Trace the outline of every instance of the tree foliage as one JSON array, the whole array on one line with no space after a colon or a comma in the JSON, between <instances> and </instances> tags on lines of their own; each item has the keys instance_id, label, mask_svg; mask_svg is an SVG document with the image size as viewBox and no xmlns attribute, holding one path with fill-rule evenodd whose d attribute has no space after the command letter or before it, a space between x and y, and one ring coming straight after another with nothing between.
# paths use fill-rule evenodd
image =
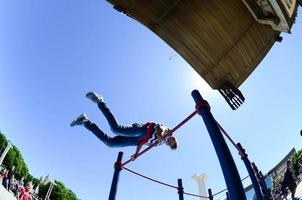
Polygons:
<instances>
[{"instance_id":1,"label":"tree foliage","mask_svg":"<svg viewBox=\"0 0 302 200\"><path fill-rule=\"evenodd\" d=\"M4 151L5 145L6 147L7 140L4 134L1 133L1 130L0 133L0 145L1 153L3 149Z\"/></svg>"},{"instance_id":2,"label":"tree foliage","mask_svg":"<svg viewBox=\"0 0 302 200\"><path fill-rule=\"evenodd\" d=\"M299 165L298 163L299 161L302 157L302 150L300 150L296 152L293 156L291 162L293 171L295 176L297 177L299 175L298 168L299 170Z\"/></svg>"},{"instance_id":3,"label":"tree foliage","mask_svg":"<svg viewBox=\"0 0 302 200\"><path fill-rule=\"evenodd\" d=\"M69 189L65 187L65 186L62 182L55 180L54 182L55 184L51 193L50 198L50 199L63 200L77 200L77 196ZM39 196L43 198L45 198L45 197L50 186L50 182L49 182L45 184L40 184L39 189Z\"/></svg>"},{"instance_id":4,"label":"tree foliage","mask_svg":"<svg viewBox=\"0 0 302 200\"><path fill-rule=\"evenodd\" d=\"M21 153L17 147L13 145L8 152L3 162L3 166L8 169L11 169L13 165L14 167L15 165L15 172L14 170L15 176L18 180L21 176L23 176L27 179L31 179L32 177L29 173L28 167L27 166L25 162ZM0 145L1 153L3 152L9 142L4 135L0 132Z\"/></svg>"},{"instance_id":5,"label":"tree foliage","mask_svg":"<svg viewBox=\"0 0 302 200\"><path fill-rule=\"evenodd\" d=\"M39 187L39 197L44 198L45 198L46 195L51 182L47 181L42 181L42 177L39 179L33 177L30 173L21 153L17 147L13 145L11 149L8 152L3 162L3 166L7 169L11 169L13 165L14 167L15 165L15 177L18 179L22 177L22 175L25 179L25 183L31 181L34 185ZM77 200L77 196L69 189L65 187L65 186L62 182L55 180L55 185L51 194L50 199L61 200ZM6 147L9 141L6 139L5 135L0 132L0 150L1 155L2 153Z\"/></svg>"},{"instance_id":6,"label":"tree foliage","mask_svg":"<svg viewBox=\"0 0 302 200\"><path fill-rule=\"evenodd\" d=\"M19 177L23 176L27 179L32 177L29 175L29 171L27 166L26 163L25 163L21 153L17 147L13 145L13 146L8 152L3 162L3 164L7 169L11 169L13 165L14 167L15 165L15 177L17 178L21 178Z\"/></svg>"}]
</instances>

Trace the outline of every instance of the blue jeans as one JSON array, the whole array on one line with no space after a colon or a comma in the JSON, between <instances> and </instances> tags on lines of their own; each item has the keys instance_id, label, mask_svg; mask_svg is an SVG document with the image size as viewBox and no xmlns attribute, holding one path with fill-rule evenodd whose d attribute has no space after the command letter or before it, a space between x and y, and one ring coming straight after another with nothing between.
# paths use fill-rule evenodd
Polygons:
<instances>
[{"instance_id":1,"label":"blue jeans","mask_svg":"<svg viewBox=\"0 0 302 200\"><path fill-rule=\"evenodd\" d=\"M112 132L118 135L114 137L110 137L106 134L95 124L89 121L85 124L85 127L93 133L105 144L110 147L116 147L135 146L145 137L147 132L147 128L145 124L141 124L135 123L130 126L125 126L119 125L110 110L103 101L102 102L98 103L99 110L100 109L107 120L111 128Z\"/></svg>"}]
</instances>

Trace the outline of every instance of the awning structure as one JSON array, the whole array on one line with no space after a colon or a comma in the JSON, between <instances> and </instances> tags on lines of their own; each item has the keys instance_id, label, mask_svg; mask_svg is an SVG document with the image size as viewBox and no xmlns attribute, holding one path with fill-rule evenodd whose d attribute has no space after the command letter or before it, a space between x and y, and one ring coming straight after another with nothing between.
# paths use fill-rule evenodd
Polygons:
<instances>
[{"instance_id":1,"label":"awning structure","mask_svg":"<svg viewBox=\"0 0 302 200\"><path fill-rule=\"evenodd\" d=\"M253 71L272 47L276 40L280 40L280 31L273 29L269 24L260 23L255 18L254 11L261 14L261 20L264 21L266 16L269 22L279 23L276 19L270 20L272 16L261 13L263 10L260 4L256 4L251 8L247 2L260 2L253 0L229 0L223 1L201 0L107 0L119 11L127 15L147 27L174 49L178 53L200 74L213 89L221 89L233 87L233 89L237 89ZM292 14L294 20L296 13ZM296 11L297 3L294 4Z\"/></svg>"}]
</instances>

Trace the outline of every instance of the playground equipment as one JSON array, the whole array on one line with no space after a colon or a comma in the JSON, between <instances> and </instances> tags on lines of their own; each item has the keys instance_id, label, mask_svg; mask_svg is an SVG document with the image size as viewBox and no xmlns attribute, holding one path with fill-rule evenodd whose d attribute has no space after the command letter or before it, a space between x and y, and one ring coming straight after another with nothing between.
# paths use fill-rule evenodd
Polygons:
<instances>
[{"instance_id":1,"label":"playground equipment","mask_svg":"<svg viewBox=\"0 0 302 200\"><path fill-rule=\"evenodd\" d=\"M194 90L192 93L192 96L196 104L196 110L174 128L172 130L171 134L174 132L192 118L197 113L202 116L218 157L227 187L228 194L227 195L228 199L233 200L245 200L246 198L242 183L239 174L232 156L226 143L224 139L223 134L226 136L238 151L246 167L255 189L257 200L264 200L263 198L264 196L266 200L270 199L266 192L267 188L263 179L256 169L254 163L253 166L248 159L246 154L240 143L236 144L214 118L210 111L210 107L207 102L203 99L198 91ZM174 186L151 178L129 169L125 165L132 161L131 159L123 163L122 162L122 157L123 153L119 152L117 160L114 165L115 169L113 177L109 196L109 200L115 200L117 190L117 186L120 172L123 169L142 177L163 185L173 188L178 190L179 198L181 200L183 200L183 194L199 197L211 199L216 195L224 191L224 190L214 195L213 196L211 190L208 191L209 196L205 196L195 195L190 193L184 192L182 184L181 179L178 179L178 186ZM156 146L156 142L155 144L148 147L138 154L137 158L155 146Z\"/></svg>"},{"instance_id":2,"label":"playground equipment","mask_svg":"<svg viewBox=\"0 0 302 200\"><path fill-rule=\"evenodd\" d=\"M115 9L141 23L152 31L169 45L188 62L213 89L217 89L225 99L232 109L236 109L244 102L244 98L238 88L253 71L265 56L276 41L281 42L280 32L284 32L289 33L297 15L297 8L301 1L293 0L234 0L230 1L170 0L165 1L159 0L146 1L140 0L107 0Z\"/></svg>"},{"instance_id":3,"label":"playground equipment","mask_svg":"<svg viewBox=\"0 0 302 200\"><path fill-rule=\"evenodd\" d=\"M123 152L119 152L117 160L114 165L115 170L114 173L113 177L109 196L109 200L115 200L117 190L117 186L119 178L119 172L123 169L131 173L141 177L143 178L154 182L168 187L174 189L176 189L180 200L183 200L185 195L207 199L213 200L213 197L227 191L227 189L224 189L214 194L213 195L211 189L208 189L208 196L198 195L190 193L184 191L184 189L182 185L182 179L178 179L178 186L176 186L166 183L163 182L147 176L132 170L124 166L122 166L121 159L123 155ZM247 176L240 181L242 181L249 177L250 176Z\"/></svg>"}]
</instances>

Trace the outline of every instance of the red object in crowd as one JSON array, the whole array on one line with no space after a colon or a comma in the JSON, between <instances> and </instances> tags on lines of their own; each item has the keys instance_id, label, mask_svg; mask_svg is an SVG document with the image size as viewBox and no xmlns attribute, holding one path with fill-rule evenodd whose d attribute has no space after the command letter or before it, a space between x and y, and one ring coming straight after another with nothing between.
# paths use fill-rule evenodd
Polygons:
<instances>
[{"instance_id":1,"label":"red object in crowd","mask_svg":"<svg viewBox=\"0 0 302 200\"><path fill-rule=\"evenodd\" d=\"M22 187L21 189L21 193L20 200L30 200L30 193L28 188L26 187Z\"/></svg>"}]
</instances>

